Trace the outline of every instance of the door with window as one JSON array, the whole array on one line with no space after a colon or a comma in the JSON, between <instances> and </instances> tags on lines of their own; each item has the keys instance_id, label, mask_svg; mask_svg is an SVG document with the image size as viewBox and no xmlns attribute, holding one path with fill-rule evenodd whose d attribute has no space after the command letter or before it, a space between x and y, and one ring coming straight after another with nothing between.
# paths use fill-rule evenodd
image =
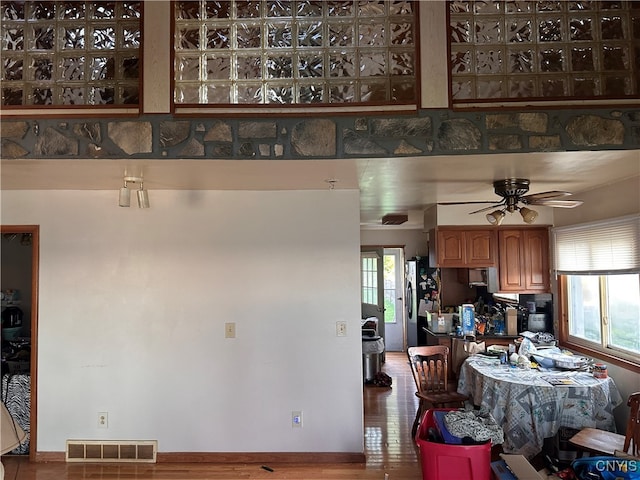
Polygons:
<instances>
[{"instance_id":1,"label":"door with window","mask_svg":"<svg viewBox=\"0 0 640 480\"><path fill-rule=\"evenodd\" d=\"M385 339L386 351L405 351L404 305L403 268L404 263L403 258L403 250L400 248L385 248L383 257L384 307Z\"/></svg>"},{"instance_id":2,"label":"door with window","mask_svg":"<svg viewBox=\"0 0 640 480\"><path fill-rule=\"evenodd\" d=\"M362 319L374 317L377 319L378 333L386 342L384 315L384 270L383 265L384 249L381 247L363 247L361 250L361 307ZM381 359L384 361L384 352Z\"/></svg>"}]
</instances>

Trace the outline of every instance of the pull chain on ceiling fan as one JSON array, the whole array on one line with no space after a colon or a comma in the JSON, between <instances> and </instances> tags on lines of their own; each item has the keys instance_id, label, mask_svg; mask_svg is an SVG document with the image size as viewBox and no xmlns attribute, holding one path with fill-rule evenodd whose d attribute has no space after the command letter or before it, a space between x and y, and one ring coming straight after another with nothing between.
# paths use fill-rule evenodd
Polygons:
<instances>
[{"instance_id":1,"label":"pull chain on ceiling fan","mask_svg":"<svg viewBox=\"0 0 640 480\"><path fill-rule=\"evenodd\" d=\"M503 198L500 202L489 201L451 202L437 203L441 205L451 205L491 203L491 205L469 213L473 214L495 209L496 210L486 215L488 222L494 225L500 225L507 213L520 212L524 222L529 224L534 222L538 215L536 211L526 207L529 205L538 205L556 208L573 208L583 204L581 200L564 200L559 198L572 195L566 191L549 191L526 195L529 190L530 181L527 179L511 178L492 182L495 194Z\"/></svg>"}]
</instances>

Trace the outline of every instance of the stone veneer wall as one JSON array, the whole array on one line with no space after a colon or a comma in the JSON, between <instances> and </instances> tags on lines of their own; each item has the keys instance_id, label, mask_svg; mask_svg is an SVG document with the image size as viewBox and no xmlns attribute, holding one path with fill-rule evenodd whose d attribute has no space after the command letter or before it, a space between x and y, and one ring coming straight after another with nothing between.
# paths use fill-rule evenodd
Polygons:
<instances>
[{"instance_id":1,"label":"stone veneer wall","mask_svg":"<svg viewBox=\"0 0 640 480\"><path fill-rule=\"evenodd\" d=\"M640 148L640 109L611 109L594 110L564 110L498 113L494 112L455 112L448 110L423 110L414 115L376 116L296 117L268 117L256 119L175 118L170 115L145 115L134 118L68 118L2 119L0 133L2 158L148 158L279 159L377 157L526 152L633 149Z\"/></svg>"}]
</instances>

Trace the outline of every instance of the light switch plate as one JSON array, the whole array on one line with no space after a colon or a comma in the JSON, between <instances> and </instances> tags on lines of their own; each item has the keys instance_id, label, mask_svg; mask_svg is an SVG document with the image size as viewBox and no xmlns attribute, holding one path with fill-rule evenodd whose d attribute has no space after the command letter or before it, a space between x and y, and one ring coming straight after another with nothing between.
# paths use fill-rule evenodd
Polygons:
<instances>
[{"instance_id":1,"label":"light switch plate","mask_svg":"<svg viewBox=\"0 0 640 480\"><path fill-rule=\"evenodd\" d=\"M228 322L226 323L225 324L225 338L235 338L236 336L236 327L235 322Z\"/></svg>"}]
</instances>

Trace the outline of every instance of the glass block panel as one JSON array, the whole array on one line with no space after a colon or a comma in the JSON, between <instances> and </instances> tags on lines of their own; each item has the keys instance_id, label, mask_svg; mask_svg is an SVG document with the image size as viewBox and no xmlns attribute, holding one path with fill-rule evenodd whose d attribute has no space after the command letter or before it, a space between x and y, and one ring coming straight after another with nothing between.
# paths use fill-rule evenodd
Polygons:
<instances>
[{"instance_id":1,"label":"glass block panel","mask_svg":"<svg viewBox=\"0 0 640 480\"><path fill-rule=\"evenodd\" d=\"M322 22L298 22L298 47L318 47L322 45Z\"/></svg>"},{"instance_id":2,"label":"glass block panel","mask_svg":"<svg viewBox=\"0 0 640 480\"><path fill-rule=\"evenodd\" d=\"M324 86L320 84L318 85L300 85L299 101L298 103L310 104L313 103L322 103L324 100Z\"/></svg>"},{"instance_id":3,"label":"glass block panel","mask_svg":"<svg viewBox=\"0 0 640 480\"><path fill-rule=\"evenodd\" d=\"M356 92L354 84L341 84L337 85L330 86L330 103L345 103L352 102L356 101Z\"/></svg>"},{"instance_id":4,"label":"glass block panel","mask_svg":"<svg viewBox=\"0 0 640 480\"><path fill-rule=\"evenodd\" d=\"M570 40L581 41L586 41L593 40L593 25L592 18L586 17L581 18L572 18L569 25L570 35Z\"/></svg>"},{"instance_id":5,"label":"glass block panel","mask_svg":"<svg viewBox=\"0 0 640 480\"><path fill-rule=\"evenodd\" d=\"M90 90L90 96L89 103L93 105L98 105L115 104L115 87L104 87L92 87Z\"/></svg>"},{"instance_id":6,"label":"glass block panel","mask_svg":"<svg viewBox=\"0 0 640 480\"><path fill-rule=\"evenodd\" d=\"M623 25L622 18L618 16L607 16L601 19L601 32L603 40L609 40L620 39L624 38Z\"/></svg>"},{"instance_id":7,"label":"glass block panel","mask_svg":"<svg viewBox=\"0 0 640 480\"><path fill-rule=\"evenodd\" d=\"M544 78L541 83L541 93L543 97L561 97L567 95L567 91L564 79L560 78Z\"/></svg>"},{"instance_id":8,"label":"glass block panel","mask_svg":"<svg viewBox=\"0 0 640 480\"><path fill-rule=\"evenodd\" d=\"M2 50L6 51L11 50L16 51L24 49L24 30L20 27L11 27L3 25L2 28Z\"/></svg>"},{"instance_id":9,"label":"glass block panel","mask_svg":"<svg viewBox=\"0 0 640 480\"><path fill-rule=\"evenodd\" d=\"M67 20L76 20L85 18L85 3L80 1L69 1L65 2L61 2L60 7L60 15L62 19Z\"/></svg>"},{"instance_id":10,"label":"glass block panel","mask_svg":"<svg viewBox=\"0 0 640 480\"><path fill-rule=\"evenodd\" d=\"M389 1L389 11L390 15L410 15L414 13L413 3L405 0L398 1Z\"/></svg>"},{"instance_id":11,"label":"glass block panel","mask_svg":"<svg viewBox=\"0 0 640 480\"><path fill-rule=\"evenodd\" d=\"M607 71L614 70L625 70L628 66L628 54L626 48L615 46L603 46L602 56L603 70Z\"/></svg>"},{"instance_id":12,"label":"glass block panel","mask_svg":"<svg viewBox=\"0 0 640 480\"><path fill-rule=\"evenodd\" d=\"M237 18L260 18L261 14L260 7L261 2L258 0L248 0L246 1L235 2L237 13Z\"/></svg>"},{"instance_id":13,"label":"glass block panel","mask_svg":"<svg viewBox=\"0 0 640 480\"><path fill-rule=\"evenodd\" d=\"M394 23L390 25L391 36L391 45L413 45L414 41L413 29L413 25L410 23Z\"/></svg>"},{"instance_id":14,"label":"glass block panel","mask_svg":"<svg viewBox=\"0 0 640 480\"><path fill-rule=\"evenodd\" d=\"M527 0L508 0L505 4L505 14L515 14L530 13L534 10L533 6L531 2Z\"/></svg>"},{"instance_id":15,"label":"glass block panel","mask_svg":"<svg viewBox=\"0 0 640 480\"><path fill-rule=\"evenodd\" d=\"M471 51L468 50L464 51L460 51L452 52L451 65L452 63L452 72L457 74L470 73L473 71L472 59L472 55Z\"/></svg>"},{"instance_id":16,"label":"glass block panel","mask_svg":"<svg viewBox=\"0 0 640 480\"><path fill-rule=\"evenodd\" d=\"M548 18L540 21L538 27L538 42L557 42L562 40L562 22L560 18Z\"/></svg>"},{"instance_id":17,"label":"glass block panel","mask_svg":"<svg viewBox=\"0 0 640 480\"><path fill-rule=\"evenodd\" d=\"M474 80L471 79L467 80L461 80L457 79L452 82L452 98L464 100L467 99L475 98L475 95L471 93L475 91L474 84Z\"/></svg>"},{"instance_id":18,"label":"glass block panel","mask_svg":"<svg viewBox=\"0 0 640 480\"><path fill-rule=\"evenodd\" d=\"M534 81L530 78L513 78L509 83L509 96L515 98L529 98L535 96L535 86Z\"/></svg>"},{"instance_id":19,"label":"glass block panel","mask_svg":"<svg viewBox=\"0 0 640 480\"><path fill-rule=\"evenodd\" d=\"M33 80L40 81L47 81L53 79L53 63L52 59L48 58L33 58L31 69L33 73Z\"/></svg>"},{"instance_id":20,"label":"glass block panel","mask_svg":"<svg viewBox=\"0 0 640 480\"><path fill-rule=\"evenodd\" d=\"M402 102L409 101L416 96L415 87L415 81L411 81L403 80L404 81L392 82L391 87L391 101L397 101Z\"/></svg>"},{"instance_id":21,"label":"glass block panel","mask_svg":"<svg viewBox=\"0 0 640 480\"><path fill-rule=\"evenodd\" d=\"M141 32L139 28L132 28L134 29L127 28L123 28L122 43L123 48L133 48L137 49L140 48L141 42Z\"/></svg>"},{"instance_id":22,"label":"glass block panel","mask_svg":"<svg viewBox=\"0 0 640 480\"><path fill-rule=\"evenodd\" d=\"M53 104L53 93L51 88L33 88L32 93L32 103L35 105L49 105Z\"/></svg>"},{"instance_id":23,"label":"glass block panel","mask_svg":"<svg viewBox=\"0 0 640 480\"><path fill-rule=\"evenodd\" d=\"M540 65L539 67L541 72L559 72L563 71L564 64L563 63L563 53L562 49L547 49L539 51Z\"/></svg>"},{"instance_id":24,"label":"glass block panel","mask_svg":"<svg viewBox=\"0 0 640 480\"><path fill-rule=\"evenodd\" d=\"M479 44L492 44L502 42L503 37L502 30L502 23L500 20L492 19L485 19L483 18L476 21L475 30L475 41Z\"/></svg>"},{"instance_id":25,"label":"glass block panel","mask_svg":"<svg viewBox=\"0 0 640 480\"><path fill-rule=\"evenodd\" d=\"M42 26L35 26L31 27L33 42L31 49L40 50L53 50L54 48L55 35L54 34L55 31L53 25L46 25Z\"/></svg>"},{"instance_id":26,"label":"glass block panel","mask_svg":"<svg viewBox=\"0 0 640 480\"><path fill-rule=\"evenodd\" d=\"M534 69L534 52L531 50L510 50L509 53L508 73L512 74L519 73L532 73Z\"/></svg>"},{"instance_id":27,"label":"glass block panel","mask_svg":"<svg viewBox=\"0 0 640 480\"><path fill-rule=\"evenodd\" d=\"M476 74L485 74L500 73L503 67L502 60L503 52L500 50L494 50L491 49L487 50L480 50L476 52Z\"/></svg>"},{"instance_id":28,"label":"glass block panel","mask_svg":"<svg viewBox=\"0 0 640 480\"><path fill-rule=\"evenodd\" d=\"M632 23L633 37L636 40L640 40L640 10L638 14L636 17L632 19Z\"/></svg>"},{"instance_id":29,"label":"glass block panel","mask_svg":"<svg viewBox=\"0 0 640 480\"><path fill-rule=\"evenodd\" d=\"M200 2L196 1L177 1L175 11L178 19L198 19L201 17L200 12ZM209 3L214 3L212 2L206 2Z\"/></svg>"},{"instance_id":30,"label":"glass block panel","mask_svg":"<svg viewBox=\"0 0 640 480\"><path fill-rule=\"evenodd\" d=\"M257 79L262 78L262 60L260 56L238 56L236 61L237 69L237 79ZM222 70L219 78L232 78L230 70L225 65L221 65Z\"/></svg>"},{"instance_id":31,"label":"glass block panel","mask_svg":"<svg viewBox=\"0 0 640 480\"><path fill-rule=\"evenodd\" d=\"M267 48L285 48L292 47L292 40L293 36L291 23L287 22L281 23L271 23L267 25Z\"/></svg>"},{"instance_id":32,"label":"glass block panel","mask_svg":"<svg viewBox=\"0 0 640 480\"><path fill-rule=\"evenodd\" d=\"M266 62L266 66L267 78L292 78L293 70L293 61L291 56L270 56Z\"/></svg>"},{"instance_id":33,"label":"glass block panel","mask_svg":"<svg viewBox=\"0 0 640 480\"><path fill-rule=\"evenodd\" d=\"M612 96L617 97L621 96L630 95L630 80L628 76L605 76L603 79L603 85L604 95Z\"/></svg>"},{"instance_id":34,"label":"glass block panel","mask_svg":"<svg viewBox=\"0 0 640 480\"><path fill-rule=\"evenodd\" d=\"M211 56L206 58L206 80L229 80L231 77L231 58L226 56ZM240 78L248 78L243 75L240 75L241 68L246 69L245 63L248 59L242 57L238 58L237 66Z\"/></svg>"},{"instance_id":35,"label":"glass block panel","mask_svg":"<svg viewBox=\"0 0 640 480\"><path fill-rule=\"evenodd\" d=\"M598 0L572 0L568 2L568 7L570 11L590 11L594 9Z\"/></svg>"},{"instance_id":36,"label":"glass block panel","mask_svg":"<svg viewBox=\"0 0 640 480\"><path fill-rule=\"evenodd\" d=\"M390 69L390 75L395 76L411 76L415 75L414 57L413 53L400 53L398 54L391 54L390 57L391 62Z\"/></svg>"},{"instance_id":37,"label":"glass block panel","mask_svg":"<svg viewBox=\"0 0 640 480\"><path fill-rule=\"evenodd\" d=\"M386 41L385 28L383 23L372 22L365 24L360 24L358 29L359 33L358 40L360 46L384 46Z\"/></svg>"},{"instance_id":38,"label":"glass block panel","mask_svg":"<svg viewBox=\"0 0 640 480\"><path fill-rule=\"evenodd\" d=\"M262 89L261 85L257 84L251 84L247 85L243 84L238 84L237 89L237 102L245 104L257 104L264 103Z\"/></svg>"},{"instance_id":39,"label":"glass block panel","mask_svg":"<svg viewBox=\"0 0 640 480\"><path fill-rule=\"evenodd\" d=\"M78 57L72 57L62 58L60 61L60 69L62 80L67 81L79 81L84 80L84 72L85 60L83 55ZM71 103L65 103L68 104L73 104Z\"/></svg>"},{"instance_id":40,"label":"glass block panel","mask_svg":"<svg viewBox=\"0 0 640 480\"><path fill-rule=\"evenodd\" d=\"M291 1L268 1L266 3L267 17L290 17L294 14L292 8L293 6Z\"/></svg>"},{"instance_id":41,"label":"glass block panel","mask_svg":"<svg viewBox=\"0 0 640 480\"><path fill-rule=\"evenodd\" d=\"M125 86L121 88L121 94L119 98L119 103L127 105L132 105L139 104L140 100L139 93L139 87L136 85L131 85L129 86Z\"/></svg>"},{"instance_id":42,"label":"glass block panel","mask_svg":"<svg viewBox=\"0 0 640 480\"><path fill-rule=\"evenodd\" d=\"M28 18L31 20L50 20L55 19L56 15L56 3L48 1L36 1L29 4L29 14Z\"/></svg>"},{"instance_id":43,"label":"glass block panel","mask_svg":"<svg viewBox=\"0 0 640 480\"><path fill-rule=\"evenodd\" d=\"M272 85L266 84L266 96L267 94L266 103L285 104L289 104L294 103L293 100L294 100L293 89L291 86L286 86Z\"/></svg>"},{"instance_id":44,"label":"glass block panel","mask_svg":"<svg viewBox=\"0 0 640 480\"><path fill-rule=\"evenodd\" d=\"M95 28L93 32L93 48L98 49L108 49L110 50L115 49L116 45L115 29L112 27L105 27L103 28Z\"/></svg>"},{"instance_id":45,"label":"glass block panel","mask_svg":"<svg viewBox=\"0 0 640 480\"><path fill-rule=\"evenodd\" d=\"M503 80L501 79L492 80L478 79L476 85L477 92L476 94L478 98L487 99L496 98L500 98L504 96L503 91Z\"/></svg>"},{"instance_id":46,"label":"glass block panel","mask_svg":"<svg viewBox=\"0 0 640 480\"><path fill-rule=\"evenodd\" d=\"M80 49L84 48L85 44L85 32L84 27L68 27L63 29L63 44L62 48L67 49Z\"/></svg>"},{"instance_id":47,"label":"glass block panel","mask_svg":"<svg viewBox=\"0 0 640 480\"><path fill-rule=\"evenodd\" d=\"M484 1L480 0L481 1L473 1L473 12L479 15L491 14L495 14L500 12L502 8L501 2L488 1Z\"/></svg>"},{"instance_id":48,"label":"glass block panel","mask_svg":"<svg viewBox=\"0 0 640 480\"><path fill-rule=\"evenodd\" d=\"M62 95L62 105L81 105L85 104L85 98L86 96L84 87L69 87L63 88Z\"/></svg>"},{"instance_id":49,"label":"glass block panel","mask_svg":"<svg viewBox=\"0 0 640 480\"><path fill-rule=\"evenodd\" d=\"M330 16L335 17L346 16L353 16L355 11L354 1L326 1L327 15Z\"/></svg>"},{"instance_id":50,"label":"glass block panel","mask_svg":"<svg viewBox=\"0 0 640 480\"><path fill-rule=\"evenodd\" d=\"M116 1L104 1L102 2L95 2L93 9L93 17L97 19L112 19L116 18Z\"/></svg>"},{"instance_id":51,"label":"glass block panel","mask_svg":"<svg viewBox=\"0 0 640 480\"><path fill-rule=\"evenodd\" d=\"M298 72L300 77L323 77L323 68L324 64L322 55L312 55L300 55L298 63Z\"/></svg>"},{"instance_id":52,"label":"glass block panel","mask_svg":"<svg viewBox=\"0 0 640 480\"><path fill-rule=\"evenodd\" d=\"M25 6L23 2L10 1L12 2L2 2L0 8L1 20L23 20L25 17Z\"/></svg>"},{"instance_id":53,"label":"glass block panel","mask_svg":"<svg viewBox=\"0 0 640 480\"><path fill-rule=\"evenodd\" d=\"M358 2L358 14L361 16L380 16L385 15L385 2L381 0L362 0Z\"/></svg>"},{"instance_id":54,"label":"glass block panel","mask_svg":"<svg viewBox=\"0 0 640 480\"><path fill-rule=\"evenodd\" d=\"M115 59L112 57L94 57L91 62L91 80L111 80L115 79Z\"/></svg>"},{"instance_id":55,"label":"glass block panel","mask_svg":"<svg viewBox=\"0 0 640 480\"><path fill-rule=\"evenodd\" d=\"M376 76L380 75L381 76L386 74L386 56L384 53L370 52L360 52L360 75L364 77Z\"/></svg>"},{"instance_id":56,"label":"glass block panel","mask_svg":"<svg viewBox=\"0 0 640 480\"><path fill-rule=\"evenodd\" d=\"M218 28L211 26L206 29L206 49L226 49L231 48L231 33L229 27ZM238 37L238 48L252 48L245 43L241 43L241 39L247 38L239 32ZM260 33L258 29L258 35L256 40L254 40L259 46L260 40Z\"/></svg>"},{"instance_id":57,"label":"glass block panel","mask_svg":"<svg viewBox=\"0 0 640 480\"><path fill-rule=\"evenodd\" d=\"M255 25L239 24L237 30L237 48L241 49L244 48L259 48L261 45L261 28L259 25Z\"/></svg>"},{"instance_id":58,"label":"glass block panel","mask_svg":"<svg viewBox=\"0 0 640 480\"><path fill-rule=\"evenodd\" d=\"M232 99L231 94L231 87L228 85L208 85L206 89L207 101L208 103L217 104L227 104L231 103Z\"/></svg>"},{"instance_id":59,"label":"glass block panel","mask_svg":"<svg viewBox=\"0 0 640 480\"><path fill-rule=\"evenodd\" d=\"M529 19L519 19L514 21L513 21L508 24L507 41L509 43L514 43L531 42L534 40L533 36L531 20Z\"/></svg>"},{"instance_id":60,"label":"glass block panel","mask_svg":"<svg viewBox=\"0 0 640 480\"><path fill-rule=\"evenodd\" d=\"M564 0L542 0L536 2L536 8L538 12L554 12L562 10L562 4Z\"/></svg>"},{"instance_id":61,"label":"glass block panel","mask_svg":"<svg viewBox=\"0 0 640 480\"><path fill-rule=\"evenodd\" d=\"M216 18L221 19L230 18L231 14L231 3L228 1L206 1L205 4L205 18Z\"/></svg>"},{"instance_id":62,"label":"glass block panel","mask_svg":"<svg viewBox=\"0 0 640 480\"><path fill-rule=\"evenodd\" d=\"M313 1L301 0L296 2L296 16L303 17L315 17L322 16L324 2L320 1Z\"/></svg>"},{"instance_id":63,"label":"glass block panel","mask_svg":"<svg viewBox=\"0 0 640 480\"><path fill-rule=\"evenodd\" d=\"M176 103L187 104L195 104L200 103L199 92L199 84L188 84L184 83L176 86L175 95L174 99Z\"/></svg>"},{"instance_id":64,"label":"glass block panel","mask_svg":"<svg viewBox=\"0 0 640 480\"><path fill-rule=\"evenodd\" d=\"M595 69L593 51L591 47L573 47L571 50L571 63L573 71L594 71Z\"/></svg>"},{"instance_id":65,"label":"glass block panel","mask_svg":"<svg viewBox=\"0 0 640 480\"><path fill-rule=\"evenodd\" d=\"M141 1L122 1L119 3L121 10L120 18L129 19L127 18L134 19L139 19L142 17L141 10Z\"/></svg>"},{"instance_id":66,"label":"glass block panel","mask_svg":"<svg viewBox=\"0 0 640 480\"><path fill-rule=\"evenodd\" d=\"M353 25L352 24L336 23L330 23L328 27L329 41L329 46L354 46L354 37L355 37Z\"/></svg>"},{"instance_id":67,"label":"glass block panel","mask_svg":"<svg viewBox=\"0 0 640 480\"><path fill-rule=\"evenodd\" d=\"M468 13L472 11L471 4L473 3L468 0L451 0L449 3L449 9L451 13Z\"/></svg>"},{"instance_id":68,"label":"glass block panel","mask_svg":"<svg viewBox=\"0 0 640 480\"><path fill-rule=\"evenodd\" d=\"M196 81L200 79L200 57L193 57L181 56L181 57L176 58L177 67L176 65L176 79L183 81Z\"/></svg>"},{"instance_id":69,"label":"glass block panel","mask_svg":"<svg viewBox=\"0 0 640 480\"><path fill-rule=\"evenodd\" d=\"M177 44L179 49L199 49L200 45L199 37L200 33L198 28L182 28L177 33Z\"/></svg>"},{"instance_id":70,"label":"glass block panel","mask_svg":"<svg viewBox=\"0 0 640 480\"><path fill-rule=\"evenodd\" d=\"M365 102L382 102L387 100L389 96L386 84L382 82L374 82L369 81L361 83L360 94L360 101Z\"/></svg>"},{"instance_id":71,"label":"glass block panel","mask_svg":"<svg viewBox=\"0 0 640 480\"><path fill-rule=\"evenodd\" d=\"M622 8L622 1L620 0L609 0L607 1L602 1L601 4L601 9L606 10L618 10Z\"/></svg>"},{"instance_id":72,"label":"glass block panel","mask_svg":"<svg viewBox=\"0 0 640 480\"><path fill-rule=\"evenodd\" d=\"M23 92L21 88L2 88L2 104L6 106L11 105L23 105Z\"/></svg>"},{"instance_id":73,"label":"glass block panel","mask_svg":"<svg viewBox=\"0 0 640 480\"><path fill-rule=\"evenodd\" d=\"M127 57L122 59L122 78L127 79L135 79L139 78L139 58L135 57Z\"/></svg>"},{"instance_id":74,"label":"glass block panel","mask_svg":"<svg viewBox=\"0 0 640 480\"><path fill-rule=\"evenodd\" d=\"M331 54L329 58L329 75L332 77L354 77L357 73L355 63L355 58L354 54L346 54L340 53L338 54Z\"/></svg>"},{"instance_id":75,"label":"glass block panel","mask_svg":"<svg viewBox=\"0 0 640 480\"><path fill-rule=\"evenodd\" d=\"M450 28L450 39L452 43L469 43L471 40L471 27L469 21L457 21L451 23Z\"/></svg>"},{"instance_id":76,"label":"glass block panel","mask_svg":"<svg viewBox=\"0 0 640 480\"><path fill-rule=\"evenodd\" d=\"M2 79L8 81L18 81L23 79L23 62L22 58L18 58L4 57L2 60Z\"/></svg>"}]
</instances>

